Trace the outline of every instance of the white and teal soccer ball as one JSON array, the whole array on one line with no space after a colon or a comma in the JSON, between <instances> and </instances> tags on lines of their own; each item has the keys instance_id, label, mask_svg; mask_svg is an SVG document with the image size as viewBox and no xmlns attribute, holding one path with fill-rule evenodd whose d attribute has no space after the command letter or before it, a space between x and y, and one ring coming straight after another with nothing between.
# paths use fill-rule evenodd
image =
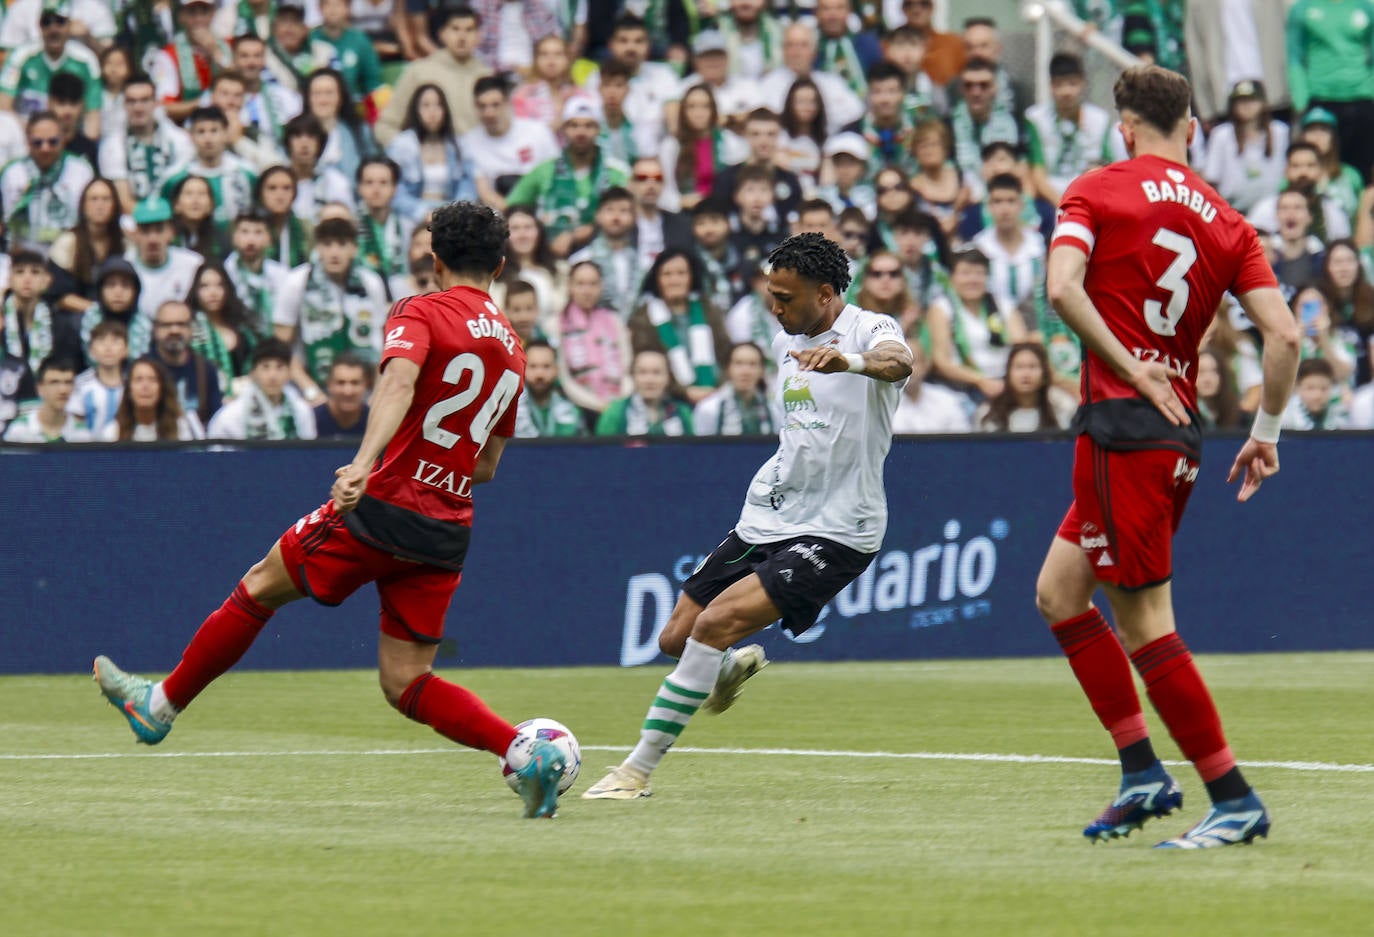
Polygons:
<instances>
[{"instance_id":1,"label":"white and teal soccer ball","mask_svg":"<svg viewBox=\"0 0 1374 937\"><path fill-rule=\"evenodd\" d=\"M579 774L582 760L579 743L571 731L564 725L552 719L541 717L522 722L516 726L518 734L534 740L551 742L563 753L566 765L559 786L560 795L571 788ZM516 773L525 763L508 763L505 758L500 758L502 773L508 785L513 791L517 789L518 778Z\"/></svg>"}]
</instances>

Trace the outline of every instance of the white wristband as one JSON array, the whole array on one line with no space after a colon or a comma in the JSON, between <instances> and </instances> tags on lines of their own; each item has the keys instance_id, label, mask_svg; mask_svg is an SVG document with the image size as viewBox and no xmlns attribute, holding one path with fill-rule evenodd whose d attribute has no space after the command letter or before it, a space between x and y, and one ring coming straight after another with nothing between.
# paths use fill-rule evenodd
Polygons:
<instances>
[{"instance_id":1,"label":"white wristband","mask_svg":"<svg viewBox=\"0 0 1374 937\"><path fill-rule=\"evenodd\" d=\"M1269 414L1261 408L1257 410L1250 435L1257 441L1263 443L1276 444L1279 440L1280 436L1282 416Z\"/></svg>"},{"instance_id":2,"label":"white wristband","mask_svg":"<svg viewBox=\"0 0 1374 937\"><path fill-rule=\"evenodd\" d=\"M862 354L848 353L843 355L848 365L848 373L864 373L866 366Z\"/></svg>"}]
</instances>

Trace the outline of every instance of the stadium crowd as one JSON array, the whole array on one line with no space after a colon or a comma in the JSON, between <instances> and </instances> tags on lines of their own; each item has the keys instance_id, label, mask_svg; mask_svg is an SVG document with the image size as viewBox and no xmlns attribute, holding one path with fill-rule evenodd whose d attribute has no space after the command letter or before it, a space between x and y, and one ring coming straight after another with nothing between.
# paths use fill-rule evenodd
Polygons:
<instances>
[{"instance_id":1,"label":"stadium crowd","mask_svg":"<svg viewBox=\"0 0 1374 937\"><path fill-rule=\"evenodd\" d=\"M1043 263L1059 197L1078 174L1126 156L1112 114L1087 100L1089 75L1072 36L1048 64L1052 101L1030 104L1035 75L1006 56L997 23L974 16L956 33L936 30L929 0L476 0L469 6L404 0L10 0L0 29L0 215L3 219L0 423L6 441L313 438L360 435L391 302L436 288L425 219L437 204L476 198L507 213L509 258L491 294L528 348L527 390L519 402L519 436L741 434L775 433L782 418L768 395L775 321L767 310L765 257L789 233L820 230L852 257L851 301L899 320L917 361L893 427L898 433L1062 430L1076 407L1081 348L1046 300ZM1134 54L1191 75L1196 93L1195 167L1258 229L1306 337L1298 386L1284 419L1290 429L1374 428L1374 186L1374 4L1358 0L1075 0L1078 14ZM1201 417L1209 427L1241 428L1257 405L1261 380L1257 335L1236 306L1221 309L1198 362Z\"/></svg>"}]
</instances>

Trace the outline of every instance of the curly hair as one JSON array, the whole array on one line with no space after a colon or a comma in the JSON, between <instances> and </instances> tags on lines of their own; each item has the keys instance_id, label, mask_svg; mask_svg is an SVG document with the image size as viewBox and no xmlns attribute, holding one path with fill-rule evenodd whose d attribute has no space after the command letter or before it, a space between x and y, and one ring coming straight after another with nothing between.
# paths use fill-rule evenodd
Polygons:
<instances>
[{"instance_id":1,"label":"curly hair","mask_svg":"<svg viewBox=\"0 0 1374 937\"><path fill-rule=\"evenodd\" d=\"M848 258L843 249L835 242L816 232L806 232L789 237L769 254L769 264L772 269L787 269L795 271L798 275L817 284L829 284L839 294L844 295L851 282Z\"/></svg>"},{"instance_id":2,"label":"curly hair","mask_svg":"<svg viewBox=\"0 0 1374 937\"><path fill-rule=\"evenodd\" d=\"M434 212L429 227L432 237L432 251L445 266L455 273L489 277L497 268L505 255L508 236L508 226L503 216L490 207L475 202L459 201L441 207Z\"/></svg>"}]
</instances>

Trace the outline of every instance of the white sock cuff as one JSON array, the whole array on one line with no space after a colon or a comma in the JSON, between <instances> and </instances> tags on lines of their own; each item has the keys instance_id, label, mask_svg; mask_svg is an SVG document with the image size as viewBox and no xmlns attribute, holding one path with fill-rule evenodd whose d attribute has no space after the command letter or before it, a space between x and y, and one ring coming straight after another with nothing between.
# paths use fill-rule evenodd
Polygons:
<instances>
[{"instance_id":1,"label":"white sock cuff","mask_svg":"<svg viewBox=\"0 0 1374 937\"><path fill-rule=\"evenodd\" d=\"M714 685L726 652L708 646L688 636L683 653L672 675L673 681L686 689L705 692L710 690Z\"/></svg>"}]
</instances>

